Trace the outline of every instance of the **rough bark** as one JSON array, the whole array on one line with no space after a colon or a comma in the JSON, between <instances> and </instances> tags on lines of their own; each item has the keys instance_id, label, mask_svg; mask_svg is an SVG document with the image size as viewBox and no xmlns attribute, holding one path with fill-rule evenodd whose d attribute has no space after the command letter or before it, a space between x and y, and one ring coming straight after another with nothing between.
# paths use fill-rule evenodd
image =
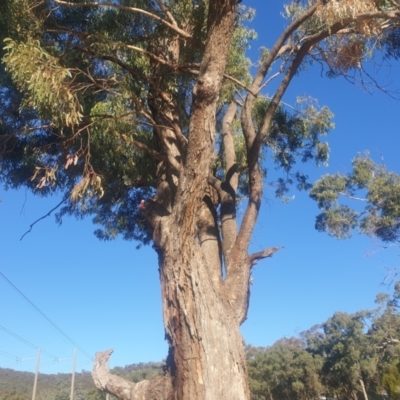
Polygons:
<instances>
[{"instance_id":1,"label":"rough bark","mask_svg":"<svg viewBox=\"0 0 400 400\"><path fill-rule=\"evenodd\" d=\"M176 368L174 387L178 389L176 395L178 399L249 399L249 392L247 384L244 348L236 316L236 311L222 294L223 282L214 282L209 273L209 269L200 247L196 240L178 240L171 242L166 250L161 271L161 280L163 291L163 308L167 337L173 356L175 370Z\"/></svg>"}]
</instances>

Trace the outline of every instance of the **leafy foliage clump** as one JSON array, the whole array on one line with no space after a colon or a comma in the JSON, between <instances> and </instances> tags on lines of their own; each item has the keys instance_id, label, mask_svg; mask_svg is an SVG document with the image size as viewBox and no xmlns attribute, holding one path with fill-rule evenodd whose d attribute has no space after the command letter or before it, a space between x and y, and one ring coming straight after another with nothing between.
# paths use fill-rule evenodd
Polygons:
<instances>
[{"instance_id":1,"label":"leafy foliage clump","mask_svg":"<svg viewBox=\"0 0 400 400\"><path fill-rule=\"evenodd\" d=\"M387 170L385 166L376 164L367 156L358 156L353 161L353 171L346 175L326 175L316 182L310 193L310 197L316 201L322 212L317 218L316 227L319 231L326 231L331 235L340 238L350 237L353 229L358 228L361 233L376 237L385 242L397 242L400 238L400 176ZM340 198L352 200L365 205L365 207L353 209L347 204L340 204ZM358 192L363 197L356 197Z\"/></svg>"}]
</instances>

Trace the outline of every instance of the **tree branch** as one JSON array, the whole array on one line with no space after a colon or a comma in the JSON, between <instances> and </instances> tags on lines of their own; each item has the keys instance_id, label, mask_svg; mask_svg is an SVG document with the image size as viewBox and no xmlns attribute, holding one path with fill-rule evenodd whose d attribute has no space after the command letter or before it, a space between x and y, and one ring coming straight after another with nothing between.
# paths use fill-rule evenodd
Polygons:
<instances>
[{"instance_id":1,"label":"tree branch","mask_svg":"<svg viewBox=\"0 0 400 400\"><path fill-rule=\"evenodd\" d=\"M272 64L277 57L290 49L290 46L284 44L286 41L299 26L314 14L316 10L321 3L321 0L317 0L315 4L309 8L306 12L289 25L278 39L266 58L260 66L254 78L249 90L249 93L246 98L245 104L242 111L242 125L244 134L247 141L251 142L254 138L256 133L252 121L251 116L252 108L254 103L255 97L253 93L258 93L258 92L267 73Z\"/></svg>"},{"instance_id":2,"label":"tree branch","mask_svg":"<svg viewBox=\"0 0 400 400\"><path fill-rule=\"evenodd\" d=\"M306 42L312 43L314 44L330 36L332 36L338 33L342 30L348 27L351 23L374 19L383 19L385 18L389 20L400 20L400 10L394 10L390 11L380 11L363 13L358 15L345 18L337 22L325 29L312 35L307 37Z\"/></svg>"},{"instance_id":3,"label":"tree branch","mask_svg":"<svg viewBox=\"0 0 400 400\"><path fill-rule=\"evenodd\" d=\"M42 220L50 216L52 212L59 208L64 202L68 199L69 195L65 195L63 199L54 207L48 212L44 215L39 218L32 223L27 231L21 236L20 241L22 241L25 236L32 231L32 229L34 226L35 225Z\"/></svg>"},{"instance_id":4,"label":"tree branch","mask_svg":"<svg viewBox=\"0 0 400 400\"><path fill-rule=\"evenodd\" d=\"M266 137L274 114L287 88L302 62L304 58L316 44L330 36L334 35L354 22L377 18L397 19L400 18L400 11L392 11L388 12L369 12L346 18L330 26L315 34L308 37L300 47L285 74L268 107L258 132L256 134L251 115L251 108L255 98L250 94L247 96L245 105L242 112L242 125L248 151L249 180L250 184L249 201L242 223L237 240L237 251L244 250L248 245L252 232L252 228L257 218L261 202L262 178L259 169L258 161L262 144ZM261 67L253 83L256 82L257 76L260 75L258 82L261 83L260 76L263 71ZM301 17L304 22L304 16L311 17L311 9ZM275 52L277 55L283 43L281 43L279 48ZM254 92L255 88L252 84L251 88ZM284 35L277 42L281 42Z\"/></svg>"},{"instance_id":5,"label":"tree branch","mask_svg":"<svg viewBox=\"0 0 400 400\"><path fill-rule=\"evenodd\" d=\"M283 248L281 245L280 247L276 247L268 248L262 251L254 253L250 255L249 254L250 267L254 266L254 264L255 264L262 259L269 257L272 257L275 253Z\"/></svg>"},{"instance_id":6,"label":"tree branch","mask_svg":"<svg viewBox=\"0 0 400 400\"><path fill-rule=\"evenodd\" d=\"M167 16L170 21L174 26L178 26L178 25L175 19L171 13L165 6L163 2L163 0L156 0L156 2L160 8L163 13Z\"/></svg>"},{"instance_id":7,"label":"tree branch","mask_svg":"<svg viewBox=\"0 0 400 400\"><path fill-rule=\"evenodd\" d=\"M239 175L237 170L235 149L234 146L234 139L232 129L232 124L236 114L237 106L236 102L232 101L228 107L223 119L222 126L222 135L226 168L226 177L225 182L222 183L220 192L221 202L221 229L223 241L222 246L227 270L229 266L229 254L235 242L237 235L236 210L236 191L238 187L238 183Z\"/></svg>"},{"instance_id":8,"label":"tree branch","mask_svg":"<svg viewBox=\"0 0 400 400\"><path fill-rule=\"evenodd\" d=\"M165 155L160 154L160 153L153 149L149 147L145 144L132 138L127 136L124 134L122 134L121 137L124 140L129 142L136 147L151 157L157 160L164 161L168 159L169 158Z\"/></svg>"},{"instance_id":9,"label":"tree branch","mask_svg":"<svg viewBox=\"0 0 400 400\"><path fill-rule=\"evenodd\" d=\"M139 8L124 6L118 4L105 2L99 2L77 3L71 3L61 0L54 0L55 3L66 6L71 7L109 7L131 12L144 14L145 15L163 24L183 37L187 39L191 39L192 35L175 25L154 14Z\"/></svg>"},{"instance_id":10,"label":"tree branch","mask_svg":"<svg viewBox=\"0 0 400 400\"><path fill-rule=\"evenodd\" d=\"M95 385L99 389L115 396L122 400L144 400L148 399L155 400L168 400L172 399L172 378L168 375L160 376L150 381L148 380L144 380L136 384L115 375L111 374L106 366L108 360L113 351L112 349L105 351L96 353L92 375Z\"/></svg>"},{"instance_id":11,"label":"tree branch","mask_svg":"<svg viewBox=\"0 0 400 400\"><path fill-rule=\"evenodd\" d=\"M178 69L182 68L179 64L175 64L168 61L163 58L162 58L147 50L141 48L137 46L129 45L124 45L123 47L127 48L146 55L153 60L160 64L168 66L175 70Z\"/></svg>"}]
</instances>

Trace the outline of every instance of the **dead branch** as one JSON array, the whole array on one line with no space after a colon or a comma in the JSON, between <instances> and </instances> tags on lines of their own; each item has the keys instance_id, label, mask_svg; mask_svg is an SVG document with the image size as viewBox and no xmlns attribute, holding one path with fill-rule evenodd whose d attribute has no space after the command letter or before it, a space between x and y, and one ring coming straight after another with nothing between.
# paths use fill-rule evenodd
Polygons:
<instances>
[{"instance_id":1,"label":"dead branch","mask_svg":"<svg viewBox=\"0 0 400 400\"><path fill-rule=\"evenodd\" d=\"M39 218L32 223L27 231L21 236L20 241L22 241L25 236L32 231L32 228L40 221L50 216L52 212L59 208L67 199L68 199L69 195L68 193L59 203L48 212L44 215Z\"/></svg>"},{"instance_id":2,"label":"dead branch","mask_svg":"<svg viewBox=\"0 0 400 400\"><path fill-rule=\"evenodd\" d=\"M262 259L269 257L272 257L275 253L283 248L283 246L279 246L281 247L276 247L268 248L262 251L254 253L250 255L249 256L250 263L251 267L255 264Z\"/></svg>"},{"instance_id":3,"label":"dead branch","mask_svg":"<svg viewBox=\"0 0 400 400\"><path fill-rule=\"evenodd\" d=\"M106 364L110 356L113 352L113 349L96 353L92 375L95 385L99 389L115 396L121 400L144 400L148 399L155 400L172 400L172 379L168 374L157 377L151 381L145 380L135 384L118 376L111 374L106 366Z\"/></svg>"}]
</instances>

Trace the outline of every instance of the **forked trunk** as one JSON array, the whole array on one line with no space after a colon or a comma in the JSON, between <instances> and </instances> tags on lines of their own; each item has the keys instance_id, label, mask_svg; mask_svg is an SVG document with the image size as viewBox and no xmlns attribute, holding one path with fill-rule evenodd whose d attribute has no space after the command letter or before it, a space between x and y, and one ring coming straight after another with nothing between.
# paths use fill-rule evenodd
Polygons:
<instances>
[{"instance_id":1,"label":"forked trunk","mask_svg":"<svg viewBox=\"0 0 400 400\"><path fill-rule=\"evenodd\" d=\"M278 249L271 249L249 256L247 252L249 240L260 205L262 180L257 163L253 163L250 181L251 189L249 207L244 217L241 232L237 231L235 219L235 192L237 184L234 155L233 139L229 140L229 125L233 120L236 108L231 105L229 115L224 121L225 151L232 156L227 158L228 179L224 184L213 181L212 174L215 146L216 110L236 15L236 0L209 1L208 34L202 62L194 89L188 137L183 139L179 129L166 128L158 113L152 112L158 124L156 131L168 160L169 168L160 169L164 174L160 178L156 196L147 204L145 214L153 231L154 244L158 253L162 291L164 324L170 348L165 376L154 381L136 384L117 381L106 371L105 360L110 352L98 354L93 374L97 387L104 389L124 400L142 399L195 400L247 400L250 396L248 385L244 345L239 329L247 314L249 291L249 281L251 266L259 259L272 255ZM173 112L164 111L164 116L177 121ZM222 204L220 219L216 216L218 204Z\"/></svg>"}]
</instances>

